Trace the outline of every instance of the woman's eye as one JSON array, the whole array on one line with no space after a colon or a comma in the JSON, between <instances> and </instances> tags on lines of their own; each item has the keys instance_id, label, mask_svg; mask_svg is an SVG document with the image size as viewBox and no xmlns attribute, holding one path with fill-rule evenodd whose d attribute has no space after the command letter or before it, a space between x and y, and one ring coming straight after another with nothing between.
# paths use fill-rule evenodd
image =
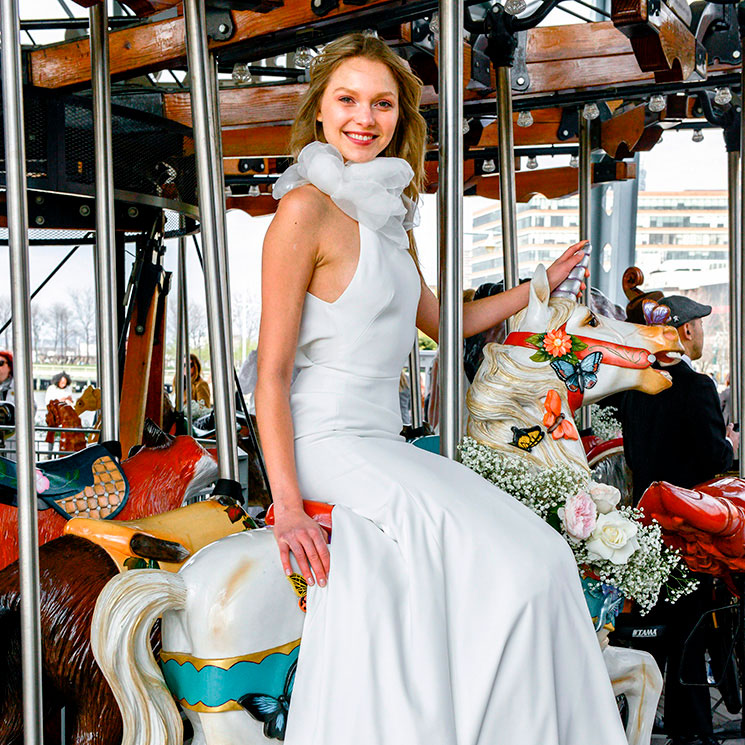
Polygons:
<instances>
[{"instance_id":1,"label":"woman's eye","mask_svg":"<svg viewBox=\"0 0 745 745\"><path fill-rule=\"evenodd\" d=\"M393 104L389 101L383 100L385 101L380 101L378 102L378 106L388 109L393 107Z\"/></svg>"},{"instance_id":2,"label":"woman's eye","mask_svg":"<svg viewBox=\"0 0 745 745\"><path fill-rule=\"evenodd\" d=\"M341 96L339 100L344 103L349 103L353 102L353 99L351 97L347 96Z\"/></svg>"}]
</instances>

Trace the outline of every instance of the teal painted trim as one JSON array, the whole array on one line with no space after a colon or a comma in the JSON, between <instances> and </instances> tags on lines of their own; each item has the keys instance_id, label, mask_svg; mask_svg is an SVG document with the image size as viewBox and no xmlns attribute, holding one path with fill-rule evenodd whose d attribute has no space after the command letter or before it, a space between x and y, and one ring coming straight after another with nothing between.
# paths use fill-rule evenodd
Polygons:
<instances>
[{"instance_id":1,"label":"teal painted trim","mask_svg":"<svg viewBox=\"0 0 745 745\"><path fill-rule=\"evenodd\" d=\"M210 707L217 707L239 699L246 694L262 694L278 698L283 694L288 672L291 666L297 659L299 652L299 645L288 654L278 653L271 654L259 663L245 661L237 662L227 670L209 665L198 671L190 661L181 664L172 659L160 664L168 687L176 699L183 700L191 706L201 703Z\"/></svg>"},{"instance_id":2,"label":"teal painted trim","mask_svg":"<svg viewBox=\"0 0 745 745\"><path fill-rule=\"evenodd\" d=\"M440 453L440 440L439 435L426 435L412 441L413 445L421 449L438 454Z\"/></svg>"}]
</instances>

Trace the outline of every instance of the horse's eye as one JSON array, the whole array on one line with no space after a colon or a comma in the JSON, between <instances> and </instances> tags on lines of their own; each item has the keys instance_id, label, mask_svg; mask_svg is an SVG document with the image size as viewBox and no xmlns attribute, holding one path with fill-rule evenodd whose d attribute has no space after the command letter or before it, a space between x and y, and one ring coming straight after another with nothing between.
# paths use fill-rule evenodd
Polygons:
<instances>
[{"instance_id":1,"label":"horse's eye","mask_svg":"<svg viewBox=\"0 0 745 745\"><path fill-rule=\"evenodd\" d=\"M591 327L598 327L600 324L597 318L594 314L591 314L587 322Z\"/></svg>"}]
</instances>

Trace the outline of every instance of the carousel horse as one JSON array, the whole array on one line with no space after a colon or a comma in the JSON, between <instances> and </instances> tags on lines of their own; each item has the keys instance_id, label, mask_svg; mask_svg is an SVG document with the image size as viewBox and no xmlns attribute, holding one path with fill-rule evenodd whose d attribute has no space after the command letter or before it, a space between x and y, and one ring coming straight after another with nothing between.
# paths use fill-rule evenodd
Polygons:
<instances>
[{"instance_id":1,"label":"carousel horse","mask_svg":"<svg viewBox=\"0 0 745 745\"><path fill-rule=\"evenodd\" d=\"M182 720L173 698L180 703L193 728L195 745L254 745L284 736L302 628L305 588L300 575L284 578L274 538L269 530L261 529L234 535L210 545L191 558L177 574L147 569L115 576L99 596L92 624L91 647L120 704L124 727L122 745L175 745L182 740ZM539 363L528 359L538 351L529 339L558 330L551 338L576 338L575 353L586 351L598 365L576 382L592 397L635 386L654 393L670 385L666 376L651 369L652 354L680 350L677 336L664 329L649 329L600 318L571 298L550 300L546 272L541 266L531 284L530 302L506 348L504 376L494 366L495 350L490 350L478 376L478 432L493 435L504 451L531 454L537 468L560 460L578 463L587 471L587 463L572 424L560 439L544 431L545 399L552 389L560 403L553 420L570 423L571 411L564 379L546 361ZM517 443L505 411L513 412L511 423L542 432L550 453L541 458L530 441ZM162 648L159 667L149 648L150 628L161 616ZM640 712L647 727L650 701L653 712L660 689L652 679L652 692L630 717L636 722ZM329 528L333 506L306 502L306 510ZM632 742L643 743L643 728ZM487 391L487 380L500 392ZM487 404L493 412L487 421ZM519 403L508 400L517 394Z\"/></svg>"},{"instance_id":2,"label":"carousel horse","mask_svg":"<svg viewBox=\"0 0 745 745\"><path fill-rule=\"evenodd\" d=\"M47 406L46 423L48 427L73 428L81 428L82 426L80 418L73 407L69 402L53 400ZM60 450L68 453L82 450L86 445L86 439L83 433L77 432L60 432ZM54 444L56 432L48 431L45 439L48 444Z\"/></svg>"},{"instance_id":3,"label":"carousel horse","mask_svg":"<svg viewBox=\"0 0 745 745\"><path fill-rule=\"evenodd\" d=\"M245 513L236 505L223 506L208 500L155 517L145 517L179 505L191 496L201 493L217 477L216 460L190 437L169 438L149 422L145 429L145 446L122 464L130 485L130 499L116 518L129 517L129 522L77 518L67 521L51 509L40 513L40 519L54 512L56 519L53 526L59 536L64 526L69 534L44 543L39 550L41 616L45 719L52 721L54 712L65 705L73 745L118 745L121 738L121 718L113 695L94 660L90 647L91 619L96 598L108 581L125 567L154 566L178 568L185 558L208 542L246 527L240 522ZM17 560L0 571L0 624L4 648L0 649L0 685L6 693L0 701L0 743L14 743L22 734L20 660L19 577ZM15 521L15 508L0 505L5 522ZM50 732L47 741L59 742L58 733Z\"/></svg>"},{"instance_id":4,"label":"carousel horse","mask_svg":"<svg viewBox=\"0 0 745 745\"><path fill-rule=\"evenodd\" d=\"M74 404L75 412L80 416L85 412L89 411L96 412L93 428L100 428L101 390L91 385L88 385ZM88 443L96 442L98 439L98 433L90 433L85 437Z\"/></svg>"},{"instance_id":5,"label":"carousel horse","mask_svg":"<svg viewBox=\"0 0 745 745\"><path fill-rule=\"evenodd\" d=\"M216 472L216 460L190 436L171 438L151 423L146 423L143 435L144 447L131 457L121 463L121 470L128 485L128 497L115 518L121 520L132 520L176 509L181 505L188 491L206 486L214 480ZM9 504L0 504L0 570L18 558L17 509ZM71 514L64 515L56 509L43 509L38 514L39 545L61 536ZM65 463L70 463L70 471L80 470L75 466L80 453L69 457L44 463L43 467L64 470ZM0 480L3 472L11 464L0 458ZM44 475L38 472L37 481Z\"/></svg>"}]
</instances>

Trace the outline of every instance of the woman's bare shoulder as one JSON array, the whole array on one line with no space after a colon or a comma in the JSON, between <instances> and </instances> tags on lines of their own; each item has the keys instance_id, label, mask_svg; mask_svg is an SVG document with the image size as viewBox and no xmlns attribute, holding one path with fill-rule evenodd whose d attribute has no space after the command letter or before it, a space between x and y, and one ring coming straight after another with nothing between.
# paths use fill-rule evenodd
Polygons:
<instances>
[{"instance_id":1,"label":"woman's bare shoulder","mask_svg":"<svg viewBox=\"0 0 745 745\"><path fill-rule=\"evenodd\" d=\"M292 190L281 198L277 211L275 221L291 222L300 226L314 229L318 229L318 221L328 215L332 203L329 197L311 184L305 184Z\"/></svg>"}]
</instances>

